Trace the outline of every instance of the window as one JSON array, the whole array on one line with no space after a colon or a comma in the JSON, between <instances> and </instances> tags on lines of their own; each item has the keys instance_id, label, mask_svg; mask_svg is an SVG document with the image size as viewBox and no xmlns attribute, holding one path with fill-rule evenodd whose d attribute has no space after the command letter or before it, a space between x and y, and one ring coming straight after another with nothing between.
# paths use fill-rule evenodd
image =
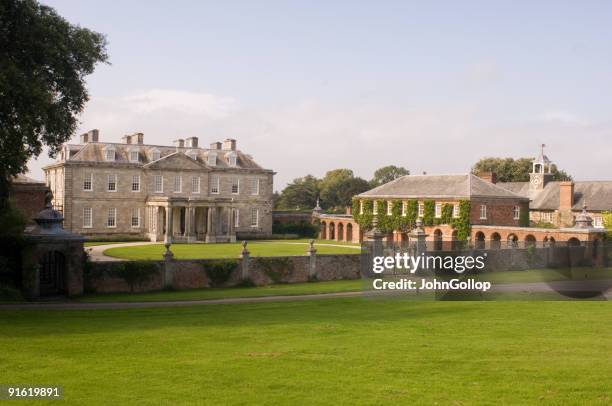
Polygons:
<instances>
[{"instance_id":1,"label":"window","mask_svg":"<svg viewBox=\"0 0 612 406\"><path fill-rule=\"evenodd\" d=\"M359 205L359 214L363 214L364 210L363 209L364 207L363 202L364 201L360 200Z\"/></svg>"},{"instance_id":2,"label":"window","mask_svg":"<svg viewBox=\"0 0 612 406\"><path fill-rule=\"evenodd\" d=\"M256 208L252 208L251 211L251 227L257 227L258 225L258 209Z\"/></svg>"},{"instance_id":3,"label":"window","mask_svg":"<svg viewBox=\"0 0 612 406\"><path fill-rule=\"evenodd\" d=\"M259 195L259 179L257 178L253 178L250 182L250 194L253 195Z\"/></svg>"},{"instance_id":4,"label":"window","mask_svg":"<svg viewBox=\"0 0 612 406\"><path fill-rule=\"evenodd\" d=\"M458 218L460 214L460 205L457 203L456 202L453 206L453 216L454 218Z\"/></svg>"},{"instance_id":5,"label":"window","mask_svg":"<svg viewBox=\"0 0 612 406\"><path fill-rule=\"evenodd\" d=\"M139 162L139 152L135 150L129 152L129 158L130 162Z\"/></svg>"},{"instance_id":6,"label":"window","mask_svg":"<svg viewBox=\"0 0 612 406\"><path fill-rule=\"evenodd\" d=\"M87 207L83 208L83 228L92 228L92 208L90 207Z\"/></svg>"},{"instance_id":7,"label":"window","mask_svg":"<svg viewBox=\"0 0 612 406\"><path fill-rule=\"evenodd\" d=\"M480 219L487 219L487 206L485 205L481 205L480 208Z\"/></svg>"},{"instance_id":8,"label":"window","mask_svg":"<svg viewBox=\"0 0 612 406\"><path fill-rule=\"evenodd\" d=\"M435 217L437 218L441 218L442 214L442 204L440 203L436 203L435 206Z\"/></svg>"},{"instance_id":9,"label":"window","mask_svg":"<svg viewBox=\"0 0 612 406\"><path fill-rule=\"evenodd\" d=\"M233 153L232 153L227 156L228 158L228 162L230 166L235 167L237 166L237 155Z\"/></svg>"},{"instance_id":10,"label":"window","mask_svg":"<svg viewBox=\"0 0 612 406\"><path fill-rule=\"evenodd\" d=\"M154 192L157 193L163 193L163 176L161 175L155 175L154 180Z\"/></svg>"},{"instance_id":11,"label":"window","mask_svg":"<svg viewBox=\"0 0 612 406\"><path fill-rule=\"evenodd\" d=\"M187 154L190 158L196 161L197 161L198 155L196 151L189 151Z\"/></svg>"},{"instance_id":12,"label":"window","mask_svg":"<svg viewBox=\"0 0 612 406\"><path fill-rule=\"evenodd\" d=\"M239 179L237 178L232 178L231 191L232 194L239 194Z\"/></svg>"},{"instance_id":13,"label":"window","mask_svg":"<svg viewBox=\"0 0 612 406\"><path fill-rule=\"evenodd\" d=\"M116 226L116 208L109 208L108 210L107 223L107 227L111 228L115 228Z\"/></svg>"},{"instance_id":14,"label":"window","mask_svg":"<svg viewBox=\"0 0 612 406\"><path fill-rule=\"evenodd\" d=\"M159 150L153 150L151 154L151 160L154 161L159 160L161 155Z\"/></svg>"},{"instance_id":15,"label":"window","mask_svg":"<svg viewBox=\"0 0 612 406\"><path fill-rule=\"evenodd\" d=\"M85 173L83 184L83 190L86 191L93 191L93 187L92 180L93 175L90 173L86 174Z\"/></svg>"},{"instance_id":16,"label":"window","mask_svg":"<svg viewBox=\"0 0 612 406\"><path fill-rule=\"evenodd\" d=\"M200 192L200 177L195 176L193 177L192 178L192 193L197 194L201 193Z\"/></svg>"},{"instance_id":17,"label":"window","mask_svg":"<svg viewBox=\"0 0 612 406\"><path fill-rule=\"evenodd\" d=\"M377 201L373 201L373 214L376 215L378 214L378 203Z\"/></svg>"},{"instance_id":18,"label":"window","mask_svg":"<svg viewBox=\"0 0 612 406\"><path fill-rule=\"evenodd\" d=\"M513 211L513 219L516 220L520 219L520 207L518 206L514 206Z\"/></svg>"},{"instance_id":19,"label":"window","mask_svg":"<svg viewBox=\"0 0 612 406\"><path fill-rule=\"evenodd\" d=\"M135 228L140 227L140 208L134 208L132 209L131 220L131 226Z\"/></svg>"},{"instance_id":20,"label":"window","mask_svg":"<svg viewBox=\"0 0 612 406\"><path fill-rule=\"evenodd\" d=\"M211 176L210 181L210 193L215 194L219 194L219 177L217 176Z\"/></svg>"},{"instance_id":21,"label":"window","mask_svg":"<svg viewBox=\"0 0 612 406\"><path fill-rule=\"evenodd\" d=\"M419 202L418 205L418 217L423 217L424 213L424 204Z\"/></svg>"},{"instance_id":22,"label":"window","mask_svg":"<svg viewBox=\"0 0 612 406\"><path fill-rule=\"evenodd\" d=\"M115 161L115 150L111 148L107 148L109 149L105 149L105 160L108 161Z\"/></svg>"},{"instance_id":23,"label":"window","mask_svg":"<svg viewBox=\"0 0 612 406\"><path fill-rule=\"evenodd\" d=\"M179 175L178 175L174 177L174 182L173 187L174 185L173 192L176 193L180 193L182 189L182 177Z\"/></svg>"},{"instance_id":24,"label":"window","mask_svg":"<svg viewBox=\"0 0 612 406\"><path fill-rule=\"evenodd\" d=\"M234 212L234 223L235 227L237 227L239 226L239 222L240 216L239 217L240 211L239 209L235 209Z\"/></svg>"},{"instance_id":25,"label":"window","mask_svg":"<svg viewBox=\"0 0 612 406\"><path fill-rule=\"evenodd\" d=\"M391 216L392 214L392 205L393 205L391 201L388 201L387 204L387 215Z\"/></svg>"},{"instance_id":26,"label":"window","mask_svg":"<svg viewBox=\"0 0 612 406\"><path fill-rule=\"evenodd\" d=\"M117 177L115 174L111 174L109 175L108 176L108 181L107 190L110 192L116 192L117 190Z\"/></svg>"},{"instance_id":27,"label":"window","mask_svg":"<svg viewBox=\"0 0 612 406\"><path fill-rule=\"evenodd\" d=\"M553 219L553 217L552 212L543 212L541 215L541 220L545 222L552 223Z\"/></svg>"},{"instance_id":28,"label":"window","mask_svg":"<svg viewBox=\"0 0 612 406\"><path fill-rule=\"evenodd\" d=\"M140 176L138 175L134 175L132 178L132 183L131 190L134 192L139 192L140 190Z\"/></svg>"},{"instance_id":29,"label":"window","mask_svg":"<svg viewBox=\"0 0 612 406\"><path fill-rule=\"evenodd\" d=\"M209 166L216 166L217 156L215 153L209 153L207 158L207 162Z\"/></svg>"},{"instance_id":30,"label":"window","mask_svg":"<svg viewBox=\"0 0 612 406\"><path fill-rule=\"evenodd\" d=\"M603 218L601 217L594 217L593 219L593 223L594 227L601 228L603 228L604 227L603 222Z\"/></svg>"},{"instance_id":31,"label":"window","mask_svg":"<svg viewBox=\"0 0 612 406\"><path fill-rule=\"evenodd\" d=\"M407 214L407 203L408 202L404 201L402 203L402 210L401 214L402 216L406 216Z\"/></svg>"}]
</instances>

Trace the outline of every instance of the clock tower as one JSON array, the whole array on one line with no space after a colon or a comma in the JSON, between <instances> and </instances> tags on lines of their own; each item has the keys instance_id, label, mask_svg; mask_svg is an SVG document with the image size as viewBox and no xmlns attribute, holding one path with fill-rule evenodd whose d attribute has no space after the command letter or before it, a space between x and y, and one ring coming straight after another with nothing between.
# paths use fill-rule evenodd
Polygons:
<instances>
[{"instance_id":1,"label":"clock tower","mask_svg":"<svg viewBox=\"0 0 612 406\"><path fill-rule=\"evenodd\" d=\"M536 192L543 190L545 186L548 182L552 180L553 175L551 172L552 163L549 159L544 153L545 144L542 144L540 154L537 158L532 161L532 171L530 174L530 192Z\"/></svg>"}]
</instances>

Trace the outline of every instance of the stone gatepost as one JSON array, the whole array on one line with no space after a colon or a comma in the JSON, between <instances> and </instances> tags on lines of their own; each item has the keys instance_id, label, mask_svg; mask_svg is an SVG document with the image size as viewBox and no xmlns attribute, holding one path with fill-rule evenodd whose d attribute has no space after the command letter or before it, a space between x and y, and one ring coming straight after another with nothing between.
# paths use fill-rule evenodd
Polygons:
<instances>
[{"instance_id":1,"label":"stone gatepost","mask_svg":"<svg viewBox=\"0 0 612 406\"><path fill-rule=\"evenodd\" d=\"M422 220L420 218L416 220L416 226L409 235L410 240L414 242L413 246L414 254L412 255L416 256L419 255L427 250L426 241L426 237L429 235L424 232Z\"/></svg>"},{"instance_id":2,"label":"stone gatepost","mask_svg":"<svg viewBox=\"0 0 612 406\"><path fill-rule=\"evenodd\" d=\"M382 241L385 235L385 234L380 231L377 226L377 219L375 215L372 224L372 228L364 234L364 239L365 245L361 248L365 248L362 253L361 268L362 277L368 278L374 276L373 269L374 257L379 257L384 255L384 247Z\"/></svg>"},{"instance_id":3,"label":"stone gatepost","mask_svg":"<svg viewBox=\"0 0 612 406\"><path fill-rule=\"evenodd\" d=\"M308 257L309 255L309 272L308 274L309 280L317 278L316 277L316 254L317 250L314 246L314 241L312 238L309 243L309 247L307 251Z\"/></svg>"},{"instance_id":4,"label":"stone gatepost","mask_svg":"<svg viewBox=\"0 0 612 406\"><path fill-rule=\"evenodd\" d=\"M165 246L166 250L163 254L164 262L164 279L163 283L165 288L173 288L173 277L174 269L173 262L174 256L170 249L172 243L166 243Z\"/></svg>"},{"instance_id":5,"label":"stone gatepost","mask_svg":"<svg viewBox=\"0 0 612 406\"><path fill-rule=\"evenodd\" d=\"M249 277L249 254L250 254L247 248L247 241L243 241L242 246L243 247L240 255L241 263L241 279L246 281Z\"/></svg>"}]
</instances>

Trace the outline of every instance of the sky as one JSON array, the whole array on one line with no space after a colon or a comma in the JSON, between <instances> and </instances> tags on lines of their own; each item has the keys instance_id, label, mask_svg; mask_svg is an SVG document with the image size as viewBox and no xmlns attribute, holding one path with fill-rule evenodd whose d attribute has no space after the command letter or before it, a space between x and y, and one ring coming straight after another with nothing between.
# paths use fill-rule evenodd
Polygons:
<instances>
[{"instance_id":1,"label":"sky","mask_svg":"<svg viewBox=\"0 0 612 406\"><path fill-rule=\"evenodd\" d=\"M612 180L612 14L612 2L606 1L368 1L210 1L128 1L43 0L71 22L107 35L110 65L101 65L87 78L90 100L80 118L78 134L94 128L100 129L100 141L120 142L121 135L143 131L146 143L170 145L174 139L198 136L201 146L228 138L237 139L239 149L253 156L262 167L275 170L275 189L280 190L292 179L310 174L321 177L329 170L346 167L368 180L377 168L392 164L405 167L415 174L466 173L482 156L511 157L535 156L544 142L547 156L578 180ZM41 167L53 161L45 155L29 163L30 175L42 180Z\"/></svg>"}]
</instances>

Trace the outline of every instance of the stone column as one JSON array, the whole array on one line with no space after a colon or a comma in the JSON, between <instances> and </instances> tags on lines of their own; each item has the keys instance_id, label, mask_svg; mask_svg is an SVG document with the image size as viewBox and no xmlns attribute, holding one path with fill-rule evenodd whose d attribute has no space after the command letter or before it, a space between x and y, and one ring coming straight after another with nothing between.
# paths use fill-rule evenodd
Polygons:
<instances>
[{"instance_id":1,"label":"stone column","mask_svg":"<svg viewBox=\"0 0 612 406\"><path fill-rule=\"evenodd\" d=\"M187 242L196 242L195 227L195 209L192 207L187 207L186 210L185 228L187 240Z\"/></svg>"},{"instance_id":2,"label":"stone column","mask_svg":"<svg viewBox=\"0 0 612 406\"><path fill-rule=\"evenodd\" d=\"M168 243L172 244L173 230L173 209L171 206L167 206L166 209L166 228L164 238L164 243L168 244Z\"/></svg>"},{"instance_id":3,"label":"stone column","mask_svg":"<svg viewBox=\"0 0 612 406\"><path fill-rule=\"evenodd\" d=\"M234 242L236 241L236 237L234 231L234 209L230 206L228 209L228 227L227 231L228 241L230 242Z\"/></svg>"},{"instance_id":4,"label":"stone column","mask_svg":"<svg viewBox=\"0 0 612 406\"><path fill-rule=\"evenodd\" d=\"M214 231L214 227L213 222L215 221L215 217L213 213L215 209L214 207L208 207L207 220L207 225L206 242L215 242L216 240L216 235L213 235Z\"/></svg>"},{"instance_id":5,"label":"stone column","mask_svg":"<svg viewBox=\"0 0 612 406\"><path fill-rule=\"evenodd\" d=\"M166 250L163 254L164 262L164 288L173 288L173 274L174 270L172 262L173 260L173 254L170 249L171 243L166 243L165 246Z\"/></svg>"}]
</instances>

